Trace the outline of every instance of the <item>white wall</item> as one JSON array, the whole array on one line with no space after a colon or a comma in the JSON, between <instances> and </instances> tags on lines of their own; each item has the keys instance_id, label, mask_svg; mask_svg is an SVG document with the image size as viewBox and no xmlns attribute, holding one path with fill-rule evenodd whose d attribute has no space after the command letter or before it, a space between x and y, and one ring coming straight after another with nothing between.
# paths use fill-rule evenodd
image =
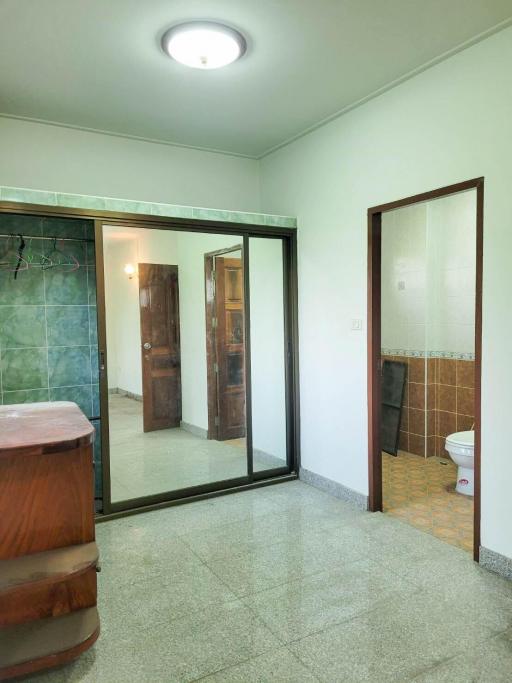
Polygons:
<instances>
[{"instance_id":1,"label":"white wall","mask_svg":"<svg viewBox=\"0 0 512 683\"><path fill-rule=\"evenodd\" d=\"M416 352L424 355L441 354L455 354L462 359L474 354L476 260L476 191L472 190L439 199L394 210L382 215L382 349L392 355L397 351Z\"/></svg>"},{"instance_id":2,"label":"white wall","mask_svg":"<svg viewBox=\"0 0 512 683\"><path fill-rule=\"evenodd\" d=\"M82 194L233 210L258 211L260 206L259 189L258 162L245 158L154 143L61 127L5 118L0 118L0 185Z\"/></svg>"},{"instance_id":3,"label":"white wall","mask_svg":"<svg viewBox=\"0 0 512 683\"><path fill-rule=\"evenodd\" d=\"M474 355L475 329L476 251L476 191L473 190L427 203L427 226L426 231L427 253L427 291L426 344L429 351L440 353L451 352L462 358Z\"/></svg>"},{"instance_id":4,"label":"white wall","mask_svg":"<svg viewBox=\"0 0 512 683\"><path fill-rule=\"evenodd\" d=\"M142 394L142 379L140 341L140 319L138 293L138 281L134 278L130 280L123 270L126 263L137 263L137 244L134 239L124 240L118 239L114 241L106 240L104 248L105 272L105 301L106 313L108 384L110 389L119 388L138 395Z\"/></svg>"},{"instance_id":5,"label":"white wall","mask_svg":"<svg viewBox=\"0 0 512 683\"><path fill-rule=\"evenodd\" d=\"M250 265L249 272L250 295L251 371L253 447L286 463L285 363L283 280L283 250L281 241L258 238L251 238L249 244Z\"/></svg>"},{"instance_id":6,"label":"white wall","mask_svg":"<svg viewBox=\"0 0 512 683\"><path fill-rule=\"evenodd\" d=\"M512 223L510 205L512 142L512 92L510 86L510 65L512 61L512 29L507 29L438 65L287 146L262 160L262 207L265 211L298 215L302 466L361 492L368 492L367 448L366 332L350 331L351 318L366 318L367 208L478 176L485 176L482 433L482 544L512 558L512 500L509 483L512 479L512 460L509 443L509 425L512 412L510 345L512 333L512 309L510 302L512 287Z\"/></svg>"},{"instance_id":7,"label":"white wall","mask_svg":"<svg viewBox=\"0 0 512 683\"><path fill-rule=\"evenodd\" d=\"M426 352L427 277L427 203L402 208L382 215L381 318L381 346L383 350Z\"/></svg>"}]
</instances>

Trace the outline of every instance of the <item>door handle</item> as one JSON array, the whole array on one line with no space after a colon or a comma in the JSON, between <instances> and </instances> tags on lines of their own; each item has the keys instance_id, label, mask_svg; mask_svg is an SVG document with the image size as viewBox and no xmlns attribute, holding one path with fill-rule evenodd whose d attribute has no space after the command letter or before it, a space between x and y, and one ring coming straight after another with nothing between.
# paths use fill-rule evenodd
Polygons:
<instances>
[{"instance_id":1,"label":"door handle","mask_svg":"<svg viewBox=\"0 0 512 683\"><path fill-rule=\"evenodd\" d=\"M143 348L146 350L150 350L152 347L151 343L147 342L143 344Z\"/></svg>"}]
</instances>

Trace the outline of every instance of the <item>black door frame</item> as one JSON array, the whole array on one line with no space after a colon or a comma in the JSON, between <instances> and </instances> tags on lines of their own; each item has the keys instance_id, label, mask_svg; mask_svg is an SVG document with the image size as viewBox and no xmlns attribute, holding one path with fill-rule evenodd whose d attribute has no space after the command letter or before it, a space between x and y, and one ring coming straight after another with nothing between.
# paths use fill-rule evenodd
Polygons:
<instances>
[{"instance_id":1,"label":"black door frame","mask_svg":"<svg viewBox=\"0 0 512 683\"><path fill-rule=\"evenodd\" d=\"M139 216L116 219L95 219L96 274L98 297L98 336L101 360L100 371L100 397L104 496L103 509L104 515L111 516L160 507L190 499L215 495L231 490L269 483L282 478L297 478L299 469L298 366L297 347L297 306L296 229L270 228L235 223L190 221L176 223L174 219L152 219L149 225ZM244 270L245 349L247 444L248 472L246 476L194 486L124 501L111 502L107 371L108 355L106 331L105 293L103 243L103 225L113 225L118 227L174 230L210 234L235 235L243 238ZM283 293L285 317L285 372L287 428L287 463L284 467L255 472L253 468L251 383L250 364L251 353L250 324L249 245L251 237L262 237L280 240L283 245L283 261L284 283Z\"/></svg>"}]
</instances>

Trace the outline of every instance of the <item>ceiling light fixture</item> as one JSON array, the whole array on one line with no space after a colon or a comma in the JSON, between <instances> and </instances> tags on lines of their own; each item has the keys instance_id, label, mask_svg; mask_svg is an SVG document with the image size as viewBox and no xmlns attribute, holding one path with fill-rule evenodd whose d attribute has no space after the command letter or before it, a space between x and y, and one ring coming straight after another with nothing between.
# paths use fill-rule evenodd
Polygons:
<instances>
[{"instance_id":1,"label":"ceiling light fixture","mask_svg":"<svg viewBox=\"0 0 512 683\"><path fill-rule=\"evenodd\" d=\"M167 30L162 38L162 47L165 53L178 62L187 66L200 69L214 69L226 66L243 56L247 47L246 41L242 34L234 29L219 23L202 21L193 21L174 26Z\"/></svg>"}]
</instances>

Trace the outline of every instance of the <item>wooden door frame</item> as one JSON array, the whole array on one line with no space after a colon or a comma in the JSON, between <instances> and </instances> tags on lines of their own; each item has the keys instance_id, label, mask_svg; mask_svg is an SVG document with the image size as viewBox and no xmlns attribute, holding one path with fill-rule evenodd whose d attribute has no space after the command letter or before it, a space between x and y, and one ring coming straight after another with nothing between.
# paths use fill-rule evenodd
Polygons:
<instances>
[{"instance_id":1,"label":"wooden door frame","mask_svg":"<svg viewBox=\"0 0 512 683\"><path fill-rule=\"evenodd\" d=\"M214 269L214 259L237 251L241 252L242 267L244 270L244 250L243 243L232 247L204 253L205 291L206 335L207 365L207 397L208 419L208 439L217 439L219 431L218 426L215 421L215 416L218 415L218 404L219 402L217 373L215 372L214 365L217 361L216 335L211 333L213 320L216 316L215 301L209 301L207 289ZM245 334L244 336L244 353L246 356ZM244 321L245 319L245 294L244 296Z\"/></svg>"},{"instance_id":2,"label":"wooden door frame","mask_svg":"<svg viewBox=\"0 0 512 683\"><path fill-rule=\"evenodd\" d=\"M381 428L381 262L382 214L392 210L470 190L476 190L476 277L475 304L475 395L474 498L474 540L473 557L478 563L480 546L481 492L481 372L482 350L482 296L483 250L484 178L480 177L378 206L368 209L368 280L367 315L368 319L367 340L368 439L369 502L368 507L370 511L383 511L382 479Z\"/></svg>"}]
</instances>

